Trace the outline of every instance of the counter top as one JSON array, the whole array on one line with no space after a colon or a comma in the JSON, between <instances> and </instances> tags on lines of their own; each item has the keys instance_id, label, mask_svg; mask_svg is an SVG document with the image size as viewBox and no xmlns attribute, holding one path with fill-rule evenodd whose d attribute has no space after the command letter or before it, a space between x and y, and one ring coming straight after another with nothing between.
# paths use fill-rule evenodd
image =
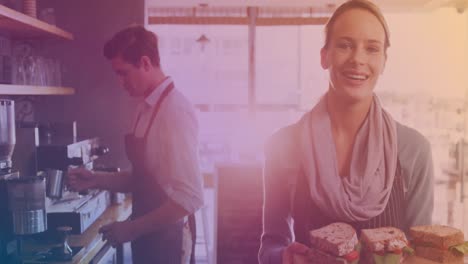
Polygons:
<instances>
[{"instance_id":1,"label":"counter top","mask_svg":"<svg viewBox=\"0 0 468 264\"><path fill-rule=\"evenodd\" d=\"M127 219L131 214L131 199L126 199L122 204L110 206L97 221L86 230L83 234L79 235L74 235L70 236L69 241L70 246L83 246L83 249L79 253L75 255L71 263L76 264L85 264L89 263L94 256L104 247L105 243L102 239L102 235L98 233L99 228L107 224L117 221L123 221Z\"/></svg>"},{"instance_id":2,"label":"counter top","mask_svg":"<svg viewBox=\"0 0 468 264\"><path fill-rule=\"evenodd\" d=\"M83 234L77 235L70 235L68 240L71 247L76 247L80 246L83 247L73 258L71 261L59 262L49 262L47 263L62 264L88 264L105 245L107 243L102 240L102 235L98 233L99 228L107 224L117 221L125 221L131 214L131 199L127 198L122 204L115 205L111 205ZM55 245L46 245L42 244L40 245L30 245L26 246L29 250L40 251ZM44 261L32 261L28 260L27 263L44 263Z\"/></svg>"}]
</instances>

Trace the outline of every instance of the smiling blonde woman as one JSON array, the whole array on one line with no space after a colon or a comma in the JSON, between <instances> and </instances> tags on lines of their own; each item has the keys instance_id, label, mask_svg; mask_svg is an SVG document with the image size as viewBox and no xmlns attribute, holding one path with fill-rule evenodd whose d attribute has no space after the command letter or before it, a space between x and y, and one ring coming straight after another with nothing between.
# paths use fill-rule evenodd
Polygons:
<instances>
[{"instance_id":1,"label":"smiling blonde woman","mask_svg":"<svg viewBox=\"0 0 468 264\"><path fill-rule=\"evenodd\" d=\"M294 254L304 254L309 245L308 232L334 222L345 222L351 224L359 233L360 229L387 226L393 226L406 231L413 225L430 224L433 208L433 168L430 144L420 133L395 121L383 108L374 92L378 79L384 71L387 58L387 50L390 46L388 26L379 8L368 0L350 0L338 7L329 20L325 28L326 40L321 52L321 65L329 74L329 88L319 102L295 124L281 129L270 138L266 146L266 158L264 176L265 191L263 232L259 257L260 263L294 263Z\"/></svg>"}]
</instances>

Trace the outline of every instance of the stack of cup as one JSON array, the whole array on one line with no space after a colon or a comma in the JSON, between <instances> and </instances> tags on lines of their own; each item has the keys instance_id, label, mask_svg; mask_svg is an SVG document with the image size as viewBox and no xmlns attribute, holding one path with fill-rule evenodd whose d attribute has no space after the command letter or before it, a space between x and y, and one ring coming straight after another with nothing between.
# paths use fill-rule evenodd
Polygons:
<instances>
[{"instance_id":1,"label":"stack of cup","mask_svg":"<svg viewBox=\"0 0 468 264\"><path fill-rule=\"evenodd\" d=\"M37 13L36 0L23 0L23 11L25 14L35 18L37 17Z\"/></svg>"}]
</instances>

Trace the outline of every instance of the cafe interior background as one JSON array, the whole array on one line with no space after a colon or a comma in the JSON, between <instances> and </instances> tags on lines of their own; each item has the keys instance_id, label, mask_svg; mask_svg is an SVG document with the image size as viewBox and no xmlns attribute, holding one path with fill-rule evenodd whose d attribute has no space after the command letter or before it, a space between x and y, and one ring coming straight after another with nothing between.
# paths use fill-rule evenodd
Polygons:
<instances>
[{"instance_id":1,"label":"cafe interior background","mask_svg":"<svg viewBox=\"0 0 468 264\"><path fill-rule=\"evenodd\" d=\"M133 23L144 24L159 36L162 68L196 107L200 125L200 165L205 181L205 205L197 214L197 263L243 263L242 258L258 249L261 225L262 181L262 146L268 136L277 129L294 122L314 105L327 88L327 73L320 68L319 51L323 43L323 25L332 10L343 1L331 0L256 1L140 0L129 1L123 0L76 1L38 0L37 16L73 35L24 34L0 20L1 55L16 60L29 52L36 67L46 66L48 73L34 73L49 75L47 83L33 74L26 78L11 78L9 84L0 84L1 97L15 100L16 119L23 121L76 123L79 137L99 137L110 149L100 161L122 169L130 168L123 147L123 135L129 130L137 101L127 97L102 54L102 45L117 31ZM391 31L391 45L385 71L378 84L376 91L384 105L397 121L415 128L428 138L432 147L435 170L435 198L434 223L451 225L461 229L468 235L468 146L461 142L468 142L468 22L467 1L458 0L375 0L383 9ZM10 0L2 0L0 4L14 8ZM13 76L18 66L13 65Z\"/></svg>"}]
</instances>

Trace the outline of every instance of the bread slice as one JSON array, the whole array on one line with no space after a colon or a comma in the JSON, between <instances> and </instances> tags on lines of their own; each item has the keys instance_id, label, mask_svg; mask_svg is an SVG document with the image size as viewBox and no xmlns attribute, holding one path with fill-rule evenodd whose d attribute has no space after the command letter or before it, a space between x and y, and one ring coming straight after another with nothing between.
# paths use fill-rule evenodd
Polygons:
<instances>
[{"instance_id":1,"label":"bread slice","mask_svg":"<svg viewBox=\"0 0 468 264\"><path fill-rule=\"evenodd\" d=\"M415 251L417 256L431 260L440 263L449 264L447 263L454 264L463 264L464 259L464 255L457 255L447 250L438 249L438 248L420 246L416 246Z\"/></svg>"},{"instance_id":2,"label":"bread slice","mask_svg":"<svg viewBox=\"0 0 468 264\"><path fill-rule=\"evenodd\" d=\"M355 229L350 225L345 223L341 223L333 223L322 228L310 231L310 237L311 247L313 247L329 253L335 256L343 256L348 254L353 251L358 243L357 235Z\"/></svg>"},{"instance_id":3,"label":"bread slice","mask_svg":"<svg viewBox=\"0 0 468 264\"><path fill-rule=\"evenodd\" d=\"M416 245L421 242L427 243L434 247L442 249L447 249L452 246L464 243L464 234L458 229L452 227L440 225L428 225L424 226L416 226L410 228L410 234Z\"/></svg>"},{"instance_id":4,"label":"bread slice","mask_svg":"<svg viewBox=\"0 0 468 264\"><path fill-rule=\"evenodd\" d=\"M408 243L405 235L403 231L397 228L391 227L381 227L383 228L367 229L363 229L361 232L361 240L364 244L367 249L372 252L385 251L387 252L401 249L405 247Z\"/></svg>"}]
</instances>

